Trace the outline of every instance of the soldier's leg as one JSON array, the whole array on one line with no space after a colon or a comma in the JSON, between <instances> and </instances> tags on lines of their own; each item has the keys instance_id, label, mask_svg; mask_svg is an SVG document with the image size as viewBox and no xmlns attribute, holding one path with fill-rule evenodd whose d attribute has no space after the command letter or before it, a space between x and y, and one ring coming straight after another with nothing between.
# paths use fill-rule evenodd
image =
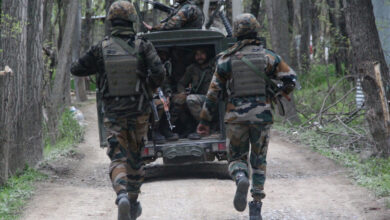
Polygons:
<instances>
[{"instance_id":1,"label":"soldier's leg","mask_svg":"<svg viewBox=\"0 0 390 220\"><path fill-rule=\"evenodd\" d=\"M269 141L269 137L270 129L271 125L264 125L254 124L250 126L250 135L251 149L250 162L252 169L252 186L251 193L254 200L259 201L265 197L264 189L264 185L266 177L266 172L267 162L266 160Z\"/></svg>"},{"instance_id":2,"label":"soldier's leg","mask_svg":"<svg viewBox=\"0 0 390 220\"><path fill-rule=\"evenodd\" d=\"M148 126L148 119L149 115L142 115L128 121L128 142L127 161L128 165L127 174L128 181L127 186L127 191L129 195L130 200L135 201L140 193L140 188L143 182L144 178L144 164L141 157L141 151L144 146L144 143L146 139L146 135Z\"/></svg>"},{"instance_id":3,"label":"soldier's leg","mask_svg":"<svg viewBox=\"0 0 390 220\"><path fill-rule=\"evenodd\" d=\"M182 138L186 138L193 130L194 129L193 122L192 118L188 110L186 103L186 99L187 95L182 93L174 96L173 97L172 102L173 106L172 111L172 123L173 123L178 126L178 131L180 131L180 137Z\"/></svg>"},{"instance_id":4,"label":"soldier's leg","mask_svg":"<svg viewBox=\"0 0 390 220\"><path fill-rule=\"evenodd\" d=\"M249 171L247 161L248 156L249 152L249 125L239 124L226 124L227 144L228 148L228 152L229 172L235 182L237 187L233 203L236 210L239 211L244 211L246 207L247 201L247 195L249 186L249 182L248 177Z\"/></svg>"},{"instance_id":5,"label":"soldier's leg","mask_svg":"<svg viewBox=\"0 0 390 220\"><path fill-rule=\"evenodd\" d=\"M104 122L107 130L109 134L108 139L108 145L107 154L111 161L109 171L110 176L114 190L118 195L122 193L127 193L127 181L128 183L127 174L128 165L127 162L127 125L125 119L121 119L105 118Z\"/></svg>"},{"instance_id":6,"label":"soldier's leg","mask_svg":"<svg viewBox=\"0 0 390 220\"><path fill-rule=\"evenodd\" d=\"M128 196L130 200L130 211L131 219L135 219L141 215L142 209L140 203L137 201L141 186L144 180L145 173L144 168L144 163L141 157L141 151L145 143L148 125L148 121L149 115L142 115L128 121L128 141L127 164L128 162L127 176L128 180L127 187Z\"/></svg>"},{"instance_id":7,"label":"soldier's leg","mask_svg":"<svg viewBox=\"0 0 390 220\"><path fill-rule=\"evenodd\" d=\"M250 125L250 134L251 150L250 161L252 169L252 187L251 192L253 199L249 204L249 212L250 220L262 220L261 212L262 204L261 200L265 197L264 189L264 185L266 177L266 168L267 164L266 159L268 147L269 139L270 125Z\"/></svg>"},{"instance_id":8,"label":"soldier's leg","mask_svg":"<svg viewBox=\"0 0 390 220\"><path fill-rule=\"evenodd\" d=\"M206 95L192 94L190 95L188 95L186 101L188 107L193 117L199 122L200 120L200 114L204 103L206 99Z\"/></svg>"},{"instance_id":9,"label":"soldier's leg","mask_svg":"<svg viewBox=\"0 0 390 220\"><path fill-rule=\"evenodd\" d=\"M127 186L128 182L127 173L128 168L127 157L128 135L127 127L127 123L126 119L121 119L105 118L104 122L107 130L109 132L108 141L108 147L107 154L111 160L109 172L112 183L114 190L117 194L116 204L118 205L118 220L130 218L130 202L127 193Z\"/></svg>"}]
</instances>

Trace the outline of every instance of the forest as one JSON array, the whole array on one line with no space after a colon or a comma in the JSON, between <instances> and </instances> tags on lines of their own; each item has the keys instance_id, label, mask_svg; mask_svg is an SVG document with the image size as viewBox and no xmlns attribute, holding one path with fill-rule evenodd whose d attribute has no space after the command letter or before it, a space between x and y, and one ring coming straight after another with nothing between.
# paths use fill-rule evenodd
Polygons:
<instances>
[{"instance_id":1,"label":"forest","mask_svg":"<svg viewBox=\"0 0 390 220\"><path fill-rule=\"evenodd\" d=\"M323 155L350 169L352 177L356 182L372 191L381 198L387 198L387 204L390 208L390 118L389 104L390 94L390 12L390 0L226 0L223 9L231 25L235 16L243 12L255 15L261 26L259 36L266 38L266 46L279 54L297 73L299 82L290 102L285 100L286 116L275 115L274 130L294 143L304 144ZM95 102L96 77L75 77L70 74L70 65L91 47L109 34L109 25L103 21L113 0L0 0L0 183L2 191L25 175L33 175L31 181L45 178L35 170L54 155L68 154L74 146L83 141L86 129L78 123L70 109L74 105L84 106ZM138 4L146 21L151 24L156 24L167 15L163 12L154 10L152 6L140 0L131 0ZM19 214L21 205L4 211L0 204L0 219ZM7 198L0 192L0 203L11 204ZM204 3L217 1L195 0L200 8L204 9ZM174 0L157 0L167 5L172 5ZM142 25L138 22L136 26L139 32ZM27 194L16 198L28 198Z\"/></svg>"}]
</instances>

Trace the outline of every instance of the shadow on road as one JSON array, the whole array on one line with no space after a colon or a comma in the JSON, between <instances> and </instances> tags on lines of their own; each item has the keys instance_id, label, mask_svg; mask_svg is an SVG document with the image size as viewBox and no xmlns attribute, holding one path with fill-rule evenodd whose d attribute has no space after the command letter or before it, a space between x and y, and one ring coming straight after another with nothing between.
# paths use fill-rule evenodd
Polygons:
<instances>
[{"instance_id":1,"label":"shadow on road","mask_svg":"<svg viewBox=\"0 0 390 220\"><path fill-rule=\"evenodd\" d=\"M146 172L145 178L145 182L149 182L165 180L184 179L189 179L193 178L202 179L230 179L228 172L228 167L227 163L194 163L192 164L168 164L170 165L157 164L147 165L145 170Z\"/></svg>"}]
</instances>

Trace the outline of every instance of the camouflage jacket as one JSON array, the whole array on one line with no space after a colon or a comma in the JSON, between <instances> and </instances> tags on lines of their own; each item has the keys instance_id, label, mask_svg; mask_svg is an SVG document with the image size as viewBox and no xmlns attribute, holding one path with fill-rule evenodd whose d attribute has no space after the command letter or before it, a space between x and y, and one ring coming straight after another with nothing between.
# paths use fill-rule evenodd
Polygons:
<instances>
[{"instance_id":1,"label":"camouflage jacket","mask_svg":"<svg viewBox=\"0 0 390 220\"><path fill-rule=\"evenodd\" d=\"M152 31L168 30L183 29L201 29L204 21L204 16L202 10L197 6L189 1L185 1L185 2L180 4L173 15L171 17L168 21L155 26L152 29Z\"/></svg>"},{"instance_id":2,"label":"camouflage jacket","mask_svg":"<svg viewBox=\"0 0 390 220\"><path fill-rule=\"evenodd\" d=\"M216 69L207 94L207 98L201 114L201 123L207 126L217 112L217 103L221 93L227 94L227 84L232 77L232 69L230 56L239 51L247 45L259 45L260 41L252 39L247 39L237 43L232 47L220 54ZM268 124L273 123L273 116L271 110L271 98L264 96L252 96L246 97L228 98L225 117L225 123L247 123ZM296 74L279 56L270 50L266 50L267 62L266 74L271 78L280 80L287 84L295 84Z\"/></svg>"},{"instance_id":3,"label":"camouflage jacket","mask_svg":"<svg viewBox=\"0 0 390 220\"><path fill-rule=\"evenodd\" d=\"M203 68L199 65L196 63L192 64L188 66L184 75L181 79L178 84L178 92L185 92L185 90L191 83L191 93L204 95L207 93L211 80L212 80L214 67L213 66L211 61L205 68Z\"/></svg>"},{"instance_id":4,"label":"camouflage jacket","mask_svg":"<svg viewBox=\"0 0 390 220\"><path fill-rule=\"evenodd\" d=\"M103 54L103 47L102 45L104 41L100 41L97 45L92 46L80 59L72 64L71 73L76 76L87 76L97 74L97 86L103 95L104 111L106 117L125 117L141 114L138 110L139 100L140 96L118 97L109 97L106 95L108 92L108 88L107 77L104 65ZM128 42L131 46L136 47L137 52L136 56L139 58L137 62L137 73L139 77L147 80L148 86L152 89L154 89L161 85L165 76L165 70L152 43L144 39L135 39L134 34L130 29L114 27L112 34L113 36L117 36ZM144 102L143 110L148 109L147 102ZM150 74L148 74L148 70L150 70Z\"/></svg>"}]
</instances>

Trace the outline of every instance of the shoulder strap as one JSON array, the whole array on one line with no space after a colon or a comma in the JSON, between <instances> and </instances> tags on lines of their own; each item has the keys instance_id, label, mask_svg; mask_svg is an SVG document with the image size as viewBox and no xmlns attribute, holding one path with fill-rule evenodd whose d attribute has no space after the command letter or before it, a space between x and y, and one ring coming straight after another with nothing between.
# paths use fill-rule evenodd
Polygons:
<instances>
[{"instance_id":1,"label":"shoulder strap","mask_svg":"<svg viewBox=\"0 0 390 220\"><path fill-rule=\"evenodd\" d=\"M112 37L113 41L115 41L115 43L116 43L121 47L130 54L133 55L135 55L136 51L135 53L135 48L131 47L127 42L117 37Z\"/></svg>"},{"instance_id":2,"label":"shoulder strap","mask_svg":"<svg viewBox=\"0 0 390 220\"><path fill-rule=\"evenodd\" d=\"M202 75L200 80L199 81L197 86L195 90L194 88L194 93L197 93L199 89L203 83L207 70L206 68L206 70L202 71Z\"/></svg>"}]
</instances>

